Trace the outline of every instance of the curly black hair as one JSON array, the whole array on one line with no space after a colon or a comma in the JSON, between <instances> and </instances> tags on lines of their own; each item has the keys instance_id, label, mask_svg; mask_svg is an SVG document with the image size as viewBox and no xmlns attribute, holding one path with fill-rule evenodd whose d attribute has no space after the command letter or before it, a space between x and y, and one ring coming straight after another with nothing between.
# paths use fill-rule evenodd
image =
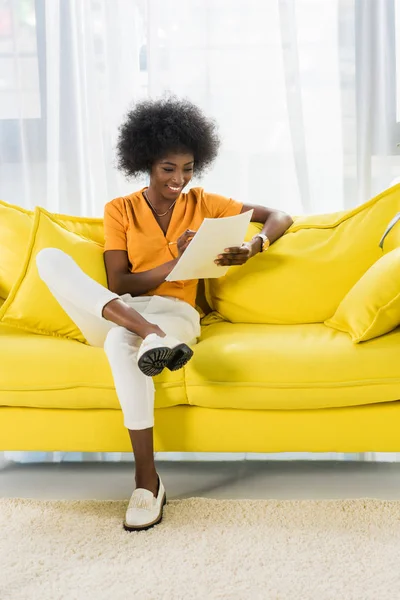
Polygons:
<instances>
[{"instance_id":1,"label":"curly black hair","mask_svg":"<svg viewBox=\"0 0 400 600\"><path fill-rule=\"evenodd\" d=\"M191 152L194 156L194 173L200 176L212 163L217 155L220 143L215 122L204 115L199 108L186 99L177 99L174 95L160 100L145 100L135 105L132 110L128 112L125 122L119 128L120 133L117 144L117 168L124 172L127 177L134 177L141 174L149 173L154 162L171 152Z\"/></svg>"}]
</instances>

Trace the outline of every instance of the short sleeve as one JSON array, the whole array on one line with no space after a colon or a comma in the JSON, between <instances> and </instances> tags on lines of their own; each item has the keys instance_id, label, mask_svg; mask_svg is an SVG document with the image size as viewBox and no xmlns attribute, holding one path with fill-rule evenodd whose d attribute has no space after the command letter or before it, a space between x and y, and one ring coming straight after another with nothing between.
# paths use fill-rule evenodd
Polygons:
<instances>
[{"instance_id":1,"label":"short sleeve","mask_svg":"<svg viewBox=\"0 0 400 600\"><path fill-rule=\"evenodd\" d=\"M123 217L122 206L118 204L116 200L114 200L106 204L104 212L104 233L105 243L104 250L123 250L127 251L127 243L126 230Z\"/></svg>"},{"instance_id":2,"label":"short sleeve","mask_svg":"<svg viewBox=\"0 0 400 600\"><path fill-rule=\"evenodd\" d=\"M233 199L222 196L216 194L208 193L204 192L204 202L211 217L212 218L217 218L233 216L240 214L244 204Z\"/></svg>"}]
</instances>

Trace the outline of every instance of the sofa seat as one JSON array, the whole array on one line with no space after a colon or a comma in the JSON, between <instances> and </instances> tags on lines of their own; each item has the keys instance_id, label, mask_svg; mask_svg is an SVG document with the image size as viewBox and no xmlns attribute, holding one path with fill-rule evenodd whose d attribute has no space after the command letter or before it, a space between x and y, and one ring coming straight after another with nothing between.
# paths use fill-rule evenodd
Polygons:
<instances>
[{"instance_id":1,"label":"sofa seat","mask_svg":"<svg viewBox=\"0 0 400 600\"><path fill-rule=\"evenodd\" d=\"M101 348L95 348L69 339L31 334L18 329L0 325L0 406L47 408L90 409L120 409L114 386L110 367L104 352ZM155 378L156 392L155 407L162 408L187 403L182 369L173 373L166 369Z\"/></svg>"},{"instance_id":2,"label":"sofa seat","mask_svg":"<svg viewBox=\"0 0 400 600\"><path fill-rule=\"evenodd\" d=\"M193 358L185 368L185 375L189 404L209 408L266 409L313 409L352 406L400 400L400 329L375 339L355 345L347 334L329 328L322 324L277 325L265 324L236 324L225 322L219 322L204 326Z\"/></svg>"}]
</instances>

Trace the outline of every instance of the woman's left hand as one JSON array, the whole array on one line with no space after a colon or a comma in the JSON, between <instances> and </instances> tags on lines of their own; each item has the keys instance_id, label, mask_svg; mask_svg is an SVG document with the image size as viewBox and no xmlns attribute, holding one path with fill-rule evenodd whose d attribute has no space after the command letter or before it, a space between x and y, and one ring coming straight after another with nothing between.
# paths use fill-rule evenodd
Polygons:
<instances>
[{"instance_id":1,"label":"woman's left hand","mask_svg":"<svg viewBox=\"0 0 400 600\"><path fill-rule=\"evenodd\" d=\"M226 248L222 254L218 255L217 259L214 261L217 265L222 266L244 265L256 252L253 245L249 242L244 242L241 247Z\"/></svg>"}]
</instances>

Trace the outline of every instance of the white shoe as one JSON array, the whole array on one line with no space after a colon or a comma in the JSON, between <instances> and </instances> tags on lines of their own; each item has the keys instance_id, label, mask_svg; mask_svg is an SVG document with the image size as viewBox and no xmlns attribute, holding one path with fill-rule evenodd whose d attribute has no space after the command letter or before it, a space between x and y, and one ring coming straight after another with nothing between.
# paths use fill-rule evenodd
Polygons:
<instances>
[{"instance_id":1,"label":"white shoe","mask_svg":"<svg viewBox=\"0 0 400 600\"><path fill-rule=\"evenodd\" d=\"M154 333L147 336L143 341L139 349L138 356L138 366L145 375L150 376L154 376L160 373L166 367L172 371L182 368L190 359L193 355L193 350L186 344L170 336L161 337Z\"/></svg>"},{"instance_id":2,"label":"white shoe","mask_svg":"<svg viewBox=\"0 0 400 600\"><path fill-rule=\"evenodd\" d=\"M152 492L143 488L139 488L135 489L131 497L126 513L124 523L124 529L128 531L147 530L162 521L163 507L166 503L166 493L160 477L158 475L159 483L159 488L157 498L155 498Z\"/></svg>"}]
</instances>

